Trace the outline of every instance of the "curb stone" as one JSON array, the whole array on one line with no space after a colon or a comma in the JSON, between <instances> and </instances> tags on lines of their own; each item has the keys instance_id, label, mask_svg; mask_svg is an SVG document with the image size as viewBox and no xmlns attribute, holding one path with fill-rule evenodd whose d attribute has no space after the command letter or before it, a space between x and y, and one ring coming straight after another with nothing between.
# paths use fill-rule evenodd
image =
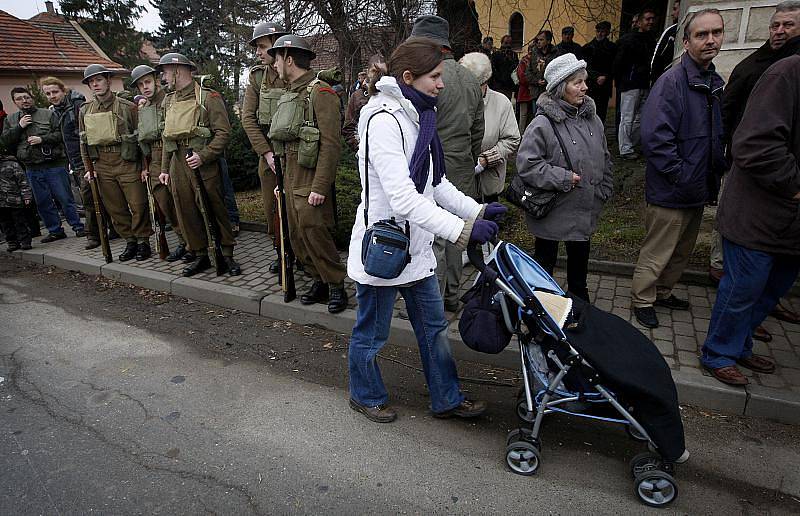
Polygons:
<instances>
[{"instance_id":1,"label":"curb stone","mask_svg":"<svg viewBox=\"0 0 800 516\"><path fill-rule=\"evenodd\" d=\"M301 306L298 300L285 305L282 295L256 292L242 288L194 278L174 278L170 275L117 263L110 264L69 254L35 250L18 252L20 259L40 264L49 264L69 270L89 270L88 274L101 275L147 288L151 288L198 301L276 319L290 320L305 325L317 325L336 332L349 334L355 321L355 310L349 309L339 314L329 314L325 305ZM672 372L680 402L730 414L769 418L783 423L800 424L800 394L757 386L739 389L724 385L693 367ZM514 369L519 369L518 347L512 345L497 355L480 354L466 347L456 331L451 330L449 336L452 342L453 355L458 359ZM390 343L416 348L416 339L409 321L393 318Z\"/></svg>"}]
</instances>

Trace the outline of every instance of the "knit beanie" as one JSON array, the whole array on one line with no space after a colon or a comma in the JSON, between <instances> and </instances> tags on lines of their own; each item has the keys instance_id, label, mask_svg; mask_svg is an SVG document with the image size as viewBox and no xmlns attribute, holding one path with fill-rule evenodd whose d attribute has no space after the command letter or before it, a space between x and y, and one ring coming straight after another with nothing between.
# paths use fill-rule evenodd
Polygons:
<instances>
[{"instance_id":1,"label":"knit beanie","mask_svg":"<svg viewBox=\"0 0 800 516\"><path fill-rule=\"evenodd\" d=\"M483 84L489 81L492 75L492 68L490 60L488 56L481 52L473 52L464 55L459 61L459 64L471 72L478 80L479 84Z\"/></svg>"},{"instance_id":2,"label":"knit beanie","mask_svg":"<svg viewBox=\"0 0 800 516\"><path fill-rule=\"evenodd\" d=\"M562 82L574 73L587 67L587 63L583 60L578 60L575 55L571 53L567 53L553 59L547 66L544 73L544 78L547 84L546 88L548 92L552 92Z\"/></svg>"},{"instance_id":3,"label":"knit beanie","mask_svg":"<svg viewBox=\"0 0 800 516\"><path fill-rule=\"evenodd\" d=\"M411 37L423 37L430 38L448 49L452 48L449 41L449 23L446 19L433 15L424 15L416 18L412 28Z\"/></svg>"}]
</instances>

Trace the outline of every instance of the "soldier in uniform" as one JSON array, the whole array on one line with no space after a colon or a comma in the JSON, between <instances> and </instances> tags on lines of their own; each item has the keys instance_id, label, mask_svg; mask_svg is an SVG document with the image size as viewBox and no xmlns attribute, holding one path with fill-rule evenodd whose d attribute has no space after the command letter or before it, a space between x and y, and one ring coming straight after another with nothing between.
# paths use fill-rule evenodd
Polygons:
<instances>
[{"instance_id":1,"label":"soldier in uniform","mask_svg":"<svg viewBox=\"0 0 800 516\"><path fill-rule=\"evenodd\" d=\"M273 212L275 208L274 190L276 186L276 179L274 173L274 152L270 141L267 136L272 115L277 100L283 92L285 85L272 65L274 60L268 52L277 38L287 33L280 25L264 21L255 26L250 45L256 48L256 55L262 63L251 68L242 108L241 122L254 150L259 156L259 164L258 171L267 223L267 230L270 235L275 235ZM280 269L280 253L278 259L270 265L269 272L278 273Z\"/></svg>"},{"instance_id":2,"label":"soldier in uniform","mask_svg":"<svg viewBox=\"0 0 800 516\"><path fill-rule=\"evenodd\" d=\"M207 249L209 244L200 207L194 169L199 169L209 202L208 215L211 223L215 225L218 232L227 271L233 276L241 274L241 268L233 258L235 240L225 206L218 160L222 156L230 138L231 128L223 99L218 92L201 86L193 80L192 73L197 67L184 56L177 53L168 53L162 57L157 67L173 90L166 95L162 104L165 114L165 127L162 137L163 142L160 181L170 186L180 226L188 249L197 256L196 260L184 269L183 275L188 277L208 269L211 265ZM189 148L192 154L187 157Z\"/></svg>"},{"instance_id":3,"label":"soldier in uniform","mask_svg":"<svg viewBox=\"0 0 800 516\"><path fill-rule=\"evenodd\" d=\"M157 180L161 170L162 148L162 135L164 116L162 104L166 94L160 83L157 71L148 65L139 65L132 70L131 77L131 84L137 88L139 94L136 98L139 112L138 123L138 141L144 157L149 158L148 167L142 167L141 179L144 184L147 180L147 176L151 176L152 194L156 204L174 229L179 240L179 245L167 256L166 261L173 262L183 258L186 254L185 244L180 229L173 199L169 187Z\"/></svg>"},{"instance_id":4,"label":"soldier in uniform","mask_svg":"<svg viewBox=\"0 0 800 516\"><path fill-rule=\"evenodd\" d=\"M82 106L79 118L79 128L81 136L81 154L86 169L93 163L102 201L118 234L126 240L126 247L118 260L122 262L135 258L140 261L149 258L152 254L148 238L152 233L148 210L146 190L140 179L140 155L136 135L138 120L136 106L131 102L118 97L110 88L111 71L102 65L92 64L85 69L83 83L89 86L95 98Z\"/></svg>"},{"instance_id":5,"label":"soldier in uniform","mask_svg":"<svg viewBox=\"0 0 800 516\"><path fill-rule=\"evenodd\" d=\"M301 296L301 304L328 302L328 312L337 313L347 308L347 297L343 283L347 273L334 243L332 232L334 222L333 185L341 151L339 97L328 84L316 78L309 64L316 56L304 39L294 35L286 35L277 39L269 53L275 60L275 68L286 85L286 99L294 97L293 102L282 102L273 115L269 135L284 166L288 219L291 243L297 257L314 281L310 290ZM296 120L297 116L290 116L292 110L303 111L303 121L298 128L290 120Z\"/></svg>"}]
</instances>

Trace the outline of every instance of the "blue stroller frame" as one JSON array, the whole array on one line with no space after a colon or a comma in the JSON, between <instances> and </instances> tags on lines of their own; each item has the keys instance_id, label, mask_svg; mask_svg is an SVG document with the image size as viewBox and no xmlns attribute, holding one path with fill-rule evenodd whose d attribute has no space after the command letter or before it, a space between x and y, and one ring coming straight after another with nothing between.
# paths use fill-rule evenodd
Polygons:
<instances>
[{"instance_id":1,"label":"blue stroller frame","mask_svg":"<svg viewBox=\"0 0 800 516\"><path fill-rule=\"evenodd\" d=\"M541 463L541 427L545 415L559 413L600 421L622 424L632 439L647 443L650 451L635 455L630 464L635 493L644 504L655 507L665 507L677 498L678 487L674 477L675 463L664 460L647 432L631 413L622 405L615 394L600 383L601 379L594 369L570 343L561 326L550 314L533 292L543 292L568 299L562 288L537 262L513 244L499 241L485 263L480 249L471 245L468 251L469 260L477 269L494 281L499 290L492 299L500 305L506 327L518 340L523 383L523 388L516 405L517 415L522 423L520 428L512 430L507 436L506 463L513 473L524 475L535 475ZM565 385L568 372L576 368L580 374L571 376L585 379L577 392ZM584 409L594 409L601 405L613 408L618 415L610 416L585 413Z\"/></svg>"}]
</instances>

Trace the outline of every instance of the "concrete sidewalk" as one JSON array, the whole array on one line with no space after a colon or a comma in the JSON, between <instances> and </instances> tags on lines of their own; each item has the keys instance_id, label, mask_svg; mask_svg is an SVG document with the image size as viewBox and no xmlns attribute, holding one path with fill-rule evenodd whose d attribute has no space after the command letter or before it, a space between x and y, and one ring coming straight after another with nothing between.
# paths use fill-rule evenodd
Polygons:
<instances>
[{"instance_id":1,"label":"concrete sidewalk","mask_svg":"<svg viewBox=\"0 0 800 516\"><path fill-rule=\"evenodd\" d=\"M662 326L653 330L642 327L632 318L630 307L630 277L603 273L590 275L588 282L591 297L596 306L629 320L654 342L672 369L681 402L733 414L768 418L787 423L800 424L800 327L770 318L763 324L773 335L772 343L755 342L755 352L775 358L778 365L775 375L763 375L742 369L752 382L745 388L732 388L718 382L701 369L698 359L698 351L705 338L716 290L710 287L680 285L674 290L677 296L691 300L692 311L682 312L656 308ZM302 306L298 300L285 305L276 277L268 272L268 265L276 258L272 244L266 234L244 230L237 239L236 258L244 270L240 277L216 276L212 271L189 278L181 277L182 262L170 264L155 257L145 261L120 263L116 259L124 247L122 239L111 242L115 262L106 264L99 249L84 251L85 239L71 238L47 244L34 243L33 250L13 252L11 256L38 263L105 277L228 308L306 325L318 325L344 334L349 334L355 320L355 296L352 282L346 283L350 294L350 308L337 315L329 314L325 305ZM517 369L519 365L518 348L513 344L497 356L474 353L461 342L457 328L458 313L451 317L450 335L457 358ZM416 341L409 321L394 317L391 343L415 347ZM310 286L310 278L302 273L295 273L298 295ZM466 271L462 291L473 283L477 272L470 265ZM174 233L170 232L168 238L171 248L178 244ZM556 279L563 284L565 277L563 271L556 271ZM394 309L402 308L401 300Z\"/></svg>"}]
</instances>

